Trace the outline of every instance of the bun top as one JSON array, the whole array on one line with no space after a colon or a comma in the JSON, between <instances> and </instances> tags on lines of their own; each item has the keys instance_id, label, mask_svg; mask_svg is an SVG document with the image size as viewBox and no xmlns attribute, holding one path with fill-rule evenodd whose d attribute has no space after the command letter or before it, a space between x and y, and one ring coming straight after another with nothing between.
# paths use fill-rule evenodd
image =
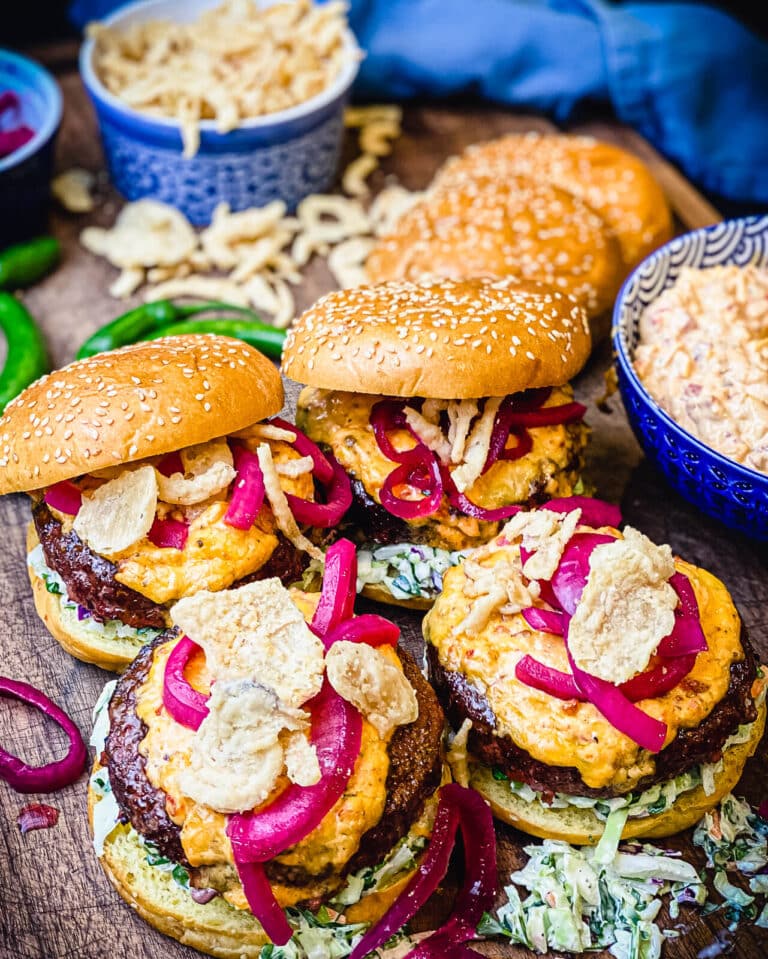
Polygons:
<instances>
[{"instance_id":1,"label":"bun top","mask_svg":"<svg viewBox=\"0 0 768 959\"><path fill-rule=\"evenodd\" d=\"M503 182L514 176L526 176L551 183L581 198L603 217L618 239L627 272L673 235L672 215L661 187L641 159L617 146L585 136L530 133L522 135L511 135L469 147L460 156L447 160L436 176L434 184L459 186L468 179L489 178Z\"/></svg>"},{"instance_id":2,"label":"bun top","mask_svg":"<svg viewBox=\"0 0 768 959\"><path fill-rule=\"evenodd\" d=\"M403 214L390 233L382 238L370 254L365 268L371 282L402 279L416 282L429 277L515 276L544 282L576 298L593 317L601 314L611 307L623 276L623 263L618 242L603 218L579 198L553 184L519 176L500 178L467 176L436 185L425 197Z\"/></svg>"},{"instance_id":3,"label":"bun top","mask_svg":"<svg viewBox=\"0 0 768 959\"><path fill-rule=\"evenodd\" d=\"M501 280L478 278L460 281L445 279L418 285L395 282L331 292L306 311L288 332L283 354L283 372L297 381L320 388L396 396L453 399L499 396L529 388L562 385L579 372L589 356L591 341L586 314L573 298L540 283L509 278Z\"/></svg>"},{"instance_id":4,"label":"bun top","mask_svg":"<svg viewBox=\"0 0 768 959\"><path fill-rule=\"evenodd\" d=\"M258 351L239 340L213 335L183 335L144 342L75 362L36 381L9 404L0 420L0 494L40 488L86 473L172 451L236 431L278 412L283 404L283 385L276 367Z\"/></svg>"}]
</instances>

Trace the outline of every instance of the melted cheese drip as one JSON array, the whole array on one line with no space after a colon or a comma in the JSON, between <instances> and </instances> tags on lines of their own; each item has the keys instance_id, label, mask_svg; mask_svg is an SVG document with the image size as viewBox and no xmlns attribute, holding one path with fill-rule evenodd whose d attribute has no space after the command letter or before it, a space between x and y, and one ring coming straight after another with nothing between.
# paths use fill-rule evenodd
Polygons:
<instances>
[{"instance_id":1,"label":"melted cheese drip","mask_svg":"<svg viewBox=\"0 0 768 959\"><path fill-rule=\"evenodd\" d=\"M111 558L117 565L116 581L139 592L158 604L164 604L202 590L219 591L258 569L267 562L277 546L276 524L267 503L262 509L254 525L249 530L239 530L223 522L228 506L225 490L213 500L181 511L190 524L188 538L183 550L158 548L145 538ZM282 488L292 494L306 498L313 496L313 481L310 473L296 477L280 477ZM270 441L275 463L301 458L294 448L287 443ZM257 441L251 442L242 434L248 446L257 445Z\"/></svg>"},{"instance_id":2,"label":"melted cheese drip","mask_svg":"<svg viewBox=\"0 0 768 959\"><path fill-rule=\"evenodd\" d=\"M498 462L469 488L467 496L482 507L490 509L513 503L526 503L532 492L540 488L544 497L571 496L581 465L581 458L589 430L583 423L535 428L530 431L533 442L532 450L518 460ZM381 453L369 422L371 409L381 396L306 388L300 394L297 410L297 424L316 442L328 445L347 472L361 481L367 493L378 503L381 487L395 465ZM501 524L484 522L452 512L445 497L440 510L432 516L409 521L410 526L423 527L424 542L452 549L463 549L485 542L497 532ZM572 402L572 388L567 385L553 390L546 406ZM400 449L415 445L411 434L405 431L394 431L391 436L395 446Z\"/></svg>"},{"instance_id":3,"label":"melted cheese drip","mask_svg":"<svg viewBox=\"0 0 768 959\"><path fill-rule=\"evenodd\" d=\"M610 787L619 792L630 791L640 779L654 773L654 756L612 726L592 704L560 700L515 679L515 666L525 653L562 672L570 672L563 638L530 629L521 614L507 616L494 612L485 628L475 635L452 632L468 613L472 600L463 593L465 577L461 566L450 569L444 577L444 591L425 620L425 636L438 652L441 664L448 670L460 672L487 697L497 719L497 733L509 737L534 758L549 765L576 767L585 783L592 788ZM664 695L636 703L643 711L668 724L667 746L680 728L696 728L724 696L730 681L730 664L745 658L740 641L740 618L724 585L708 572L676 559L675 568L689 577L698 601L701 621L710 648L697 656L693 669L681 683ZM512 560L510 547L493 551L481 561L484 566Z\"/></svg>"},{"instance_id":4,"label":"melted cheese drip","mask_svg":"<svg viewBox=\"0 0 768 959\"><path fill-rule=\"evenodd\" d=\"M175 722L162 704L163 676L167 659L175 644L172 640L156 649L146 681L138 691L136 715L147 725L147 733L139 748L146 761L146 774L152 785L166 792L166 809L171 819L181 827L181 842L186 856L192 866L207 866L234 862L230 843L225 833L227 817L191 801L179 788L179 772L188 766L193 732ZM300 866L315 875L329 874L325 880L310 889L275 886L276 895L283 906L330 891L341 884L340 871L359 846L362 835L379 822L386 799L386 779L389 771L388 742L381 739L369 723L364 719L361 751L345 793L317 828L291 850L277 858L280 863ZM185 675L194 687L204 692L210 688L204 655L198 654L191 659ZM226 896L238 908L247 908L240 889ZM284 776L269 801L274 800L289 783ZM384 654L401 669L399 659L392 649L384 649ZM294 597L311 610L313 601L298 594Z\"/></svg>"}]
</instances>

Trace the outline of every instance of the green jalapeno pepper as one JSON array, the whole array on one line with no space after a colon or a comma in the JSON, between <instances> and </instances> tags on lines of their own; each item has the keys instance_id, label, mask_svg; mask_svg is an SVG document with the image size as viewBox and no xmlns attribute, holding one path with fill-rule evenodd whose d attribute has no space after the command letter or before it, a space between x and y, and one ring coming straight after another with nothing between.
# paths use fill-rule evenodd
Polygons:
<instances>
[{"instance_id":1,"label":"green jalapeno pepper","mask_svg":"<svg viewBox=\"0 0 768 959\"><path fill-rule=\"evenodd\" d=\"M26 242L17 244L0 251L0 290L14 290L31 285L51 271L59 261L61 253L59 241L49 236L42 236Z\"/></svg>"},{"instance_id":2,"label":"green jalapeno pepper","mask_svg":"<svg viewBox=\"0 0 768 959\"><path fill-rule=\"evenodd\" d=\"M203 334L210 333L240 339L254 347L272 359L280 360L286 335L286 331L258 321L223 319L191 320L178 323L171 323L150 334L146 339L154 339L166 336L189 334Z\"/></svg>"},{"instance_id":3,"label":"green jalapeno pepper","mask_svg":"<svg viewBox=\"0 0 768 959\"><path fill-rule=\"evenodd\" d=\"M0 411L27 386L49 370L46 345L40 330L26 308L10 293L0 291L0 328L5 336L7 344L6 360L0 375Z\"/></svg>"}]
</instances>

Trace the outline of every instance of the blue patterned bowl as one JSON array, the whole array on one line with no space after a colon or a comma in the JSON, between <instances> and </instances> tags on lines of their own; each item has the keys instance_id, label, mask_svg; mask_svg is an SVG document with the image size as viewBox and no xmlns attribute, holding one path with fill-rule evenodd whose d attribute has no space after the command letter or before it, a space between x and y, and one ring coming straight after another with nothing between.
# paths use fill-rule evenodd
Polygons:
<instances>
[{"instance_id":1,"label":"blue patterned bowl","mask_svg":"<svg viewBox=\"0 0 768 959\"><path fill-rule=\"evenodd\" d=\"M213 119L200 122L200 149L193 158L183 158L179 122L139 113L110 93L98 78L93 66L94 40L86 40L80 51L80 73L95 108L108 168L115 187L127 200L150 198L169 203L181 210L195 226L208 224L218 203L227 202L233 211L266 204L276 199L283 200L291 210L308 194L327 191L335 178L343 132L343 110L358 69L358 48L351 33L346 34L349 57L339 76L326 90L298 106L249 120L230 133L217 133ZM145 20L161 19L188 22L221 0L149 0L124 6L102 22L119 29Z\"/></svg>"},{"instance_id":2,"label":"blue patterned bowl","mask_svg":"<svg viewBox=\"0 0 768 959\"><path fill-rule=\"evenodd\" d=\"M0 246L26 239L45 230L49 203L55 137L59 127L62 113L62 98L55 80L42 66L23 56L5 49L0 49L0 92L13 91L19 98L21 105L21 118L35 133L34 137L7 157L0 159Z\"/></svg>"},{"instance_id":3,"label":"blue patterned bowl","mask_svg":"<svg viewBox=\"0 0 768 959\"><path fill-rule=\"evenodd\" d=\"M699 509L733 529L759 540L768 540L768 476L738 464L704 444L678 425L650 396L638 378L633 366L633 355L639 336L639 321L644 309L675 281L683 267L703 268L727 264L768 266L768 216L754 216L725 222L677 237L653 253L636 268L622 287L614 309L612 334L620 389L630 423L649 460L659 468L670 484Z\"/></svg>"}]
</instances>

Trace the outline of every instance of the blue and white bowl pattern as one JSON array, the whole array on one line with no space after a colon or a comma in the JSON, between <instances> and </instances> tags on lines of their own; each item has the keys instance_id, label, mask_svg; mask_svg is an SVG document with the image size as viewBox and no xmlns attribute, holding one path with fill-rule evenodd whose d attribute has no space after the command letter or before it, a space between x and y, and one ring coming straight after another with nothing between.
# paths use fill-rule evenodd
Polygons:
<instances>
[{"instance_id":1,"label":"blue and white bowl pattern","mask_svg":"<svg viewBox=\"0 0 768 959\"><path fill-rule=\"evenodd\" d=\"M644 309L675 281L684 267L703 268L721 265L768 265L768 216L754 216L724 222L677 237L653 253L636 268L623 285L615 305L612 334L620 390L630 423L648 459L658 467L671 485L699 509L733 529L759 540L768 540L768 476L740 465L712 449L683 429L659 407L641 383L633 367L634 352L639 338L639 322Z\"/></svg>"},{"instance_id":2,"label":"blue and white bowl pattern","mask_svg":"<svg viewBox=\"0 0 768 959\"><path fill-rule=\"evenodd\" d=\"M217 133L214 120L200 121L200 146L196 156L185 159L179 123L172 119L150 117L132 109L103 87L93 68L94 41L88 39L80 50L80 72L95 108L109 172L116 189L128 200L151 198L177 206L195 226L209 224L218 203L226 202L234 212L282 199L291 211L306 195L327 191L334 183L343 137L343 112L358 69L358 49L351 34L346 37L350 59L334 82L324 91L298 106L250 120L228 133ZM120 8L103 22L119 27L159 17L187 22L219 0L147 0Z\"/></svg>"}]
</instances>

